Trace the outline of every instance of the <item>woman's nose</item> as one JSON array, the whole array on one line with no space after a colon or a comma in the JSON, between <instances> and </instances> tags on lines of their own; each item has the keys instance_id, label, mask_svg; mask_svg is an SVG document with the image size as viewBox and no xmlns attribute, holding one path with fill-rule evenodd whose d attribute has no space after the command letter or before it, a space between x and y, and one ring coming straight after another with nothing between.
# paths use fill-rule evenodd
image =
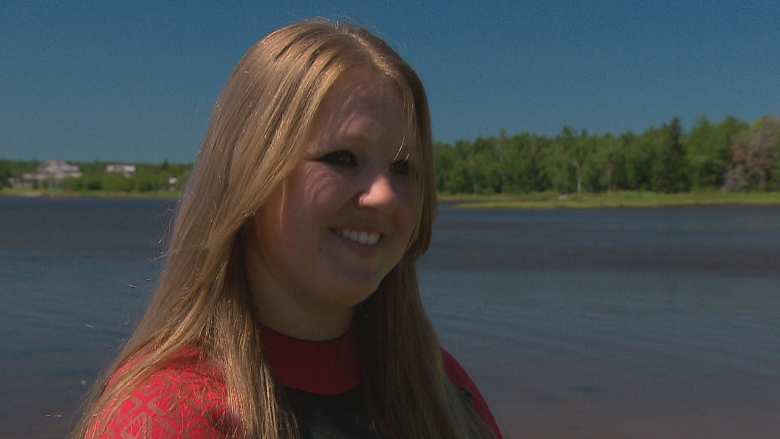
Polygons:
<instances>
[{"instance_id":1,"label":"woman's nose","mask_svg":"<svg viewBox=\"0 0 780 439\"><path fill-rule=\"evenodd\" d=\"M395 210L398 202L397 197L396 190L393 185L392 177L389 170L377 171L368 176L365 188L358 196L358 204L362 207L366 207L376 209L383 212L391 212Z\"/></svg>"}]
</instances>

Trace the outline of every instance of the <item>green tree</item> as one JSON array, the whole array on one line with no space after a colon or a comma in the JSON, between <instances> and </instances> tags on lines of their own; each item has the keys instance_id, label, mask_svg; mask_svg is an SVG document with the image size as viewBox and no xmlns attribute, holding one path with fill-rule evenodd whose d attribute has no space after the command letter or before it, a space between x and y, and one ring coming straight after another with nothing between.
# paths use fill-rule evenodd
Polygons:
<instances>
[{"instance_id":1,"label":"green tree","mask_svg":"<svg viewBox=\"0 0 780 439\"><path fill-rule=\"evenodd\" d=\"M501 163L502 171L505 181L504 192L525 193L547 190L550 186L544 167L545 156L549 145L549 139L539 137L535 135L525 133L511 137L506 140L505 160Z\"/></svg>"},{"instance_id":2,"label":"green tree","mask_svg":"<svg viewBox=\"0 0 780 439\"><path fill-rule=\"evenodd\" d=\"M544 169L550 180L550 188L560 193L569 193L576 190L576 170L567 153L565 143L561 136L558 136L550 142L546 150L544 164Z\"/></svg>"},{"instance_id":3,"label":"green tree","mask_svg":"<svg viewBox=\"0 0 780 439\"><path fill-rule=\"evenodd\" d=\"M722 187L730 162L730 148L732 140L738 133L746 129L747 125L731 116L727 117L721 124L712 124L706 115L702 115L694 125L685 143L685 147L689 169L690 182L693 189L714 189Z\"/></svg>"},{"instance_id":4,"label":"green tree","mask_svg":"<svg viewBox=\"0 0 780 439\"><path fill-rule=\"evenodd\" d=\"M679 118L675 117L670 124L663 127L665 134L664 142L659 152L659 155L652 169L652 188L654 192L673 193L687 191L689 187L687 172L687 166L685 152L680 139L682 135Z\"/></svg>"},{"instance_id":5,"label":"green tree","mask_svg":"<svg viewBox=\"0 0 780 439\"><path fill-rule=\"evenodd\" d=\"M591 159L592 165L588 166L589 171L587 177L588 184L592 189L597 191L606 190L610 192L614 190L627 189L628 185L627 163L624 143L622 139L617 139L609 133L594 140L596 143Z\"/></svg>"},{"instance_id":6,"label":"green tree","mask_svg":"<svg viewBox=\"0 0 780 439\"><path fill-rule=\"evenodd\" d=\"M134 187L134 183L132 179L124 176L124 175L116 173L102 175L101 182L101 186L102 190L116 192L128 192L132 191Z\"/></svg>"}]
</instances>

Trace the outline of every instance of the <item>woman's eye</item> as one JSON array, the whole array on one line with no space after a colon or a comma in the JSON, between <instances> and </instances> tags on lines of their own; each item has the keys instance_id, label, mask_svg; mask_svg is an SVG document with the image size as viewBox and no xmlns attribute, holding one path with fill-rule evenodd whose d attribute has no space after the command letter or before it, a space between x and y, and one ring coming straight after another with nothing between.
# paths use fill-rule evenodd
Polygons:
<instances>
[{"instance_id":1,"label":"woman's eye","mask_svg":"<svg viewBox=\"0 0 780 439\"><path fill-rule=\"evenodd\" d=\"M391 164L391 171L396 173L400 175L407 176L410 174L410 166L408 160L401 160L403 161L398 161Z\"/></svg>"},{"instance_id":2,"label":"woman's eye","mask_svg":"<svg viewBox=\"0 0 780 439\"><path fill-rule=\"evenodd\" d=\"M349 167L357 165L357 161L356 157L352 152L345 150L339 150L326 154L319 159L319 161L327 164L346 167Z\"/></svg>"}]
</instances>

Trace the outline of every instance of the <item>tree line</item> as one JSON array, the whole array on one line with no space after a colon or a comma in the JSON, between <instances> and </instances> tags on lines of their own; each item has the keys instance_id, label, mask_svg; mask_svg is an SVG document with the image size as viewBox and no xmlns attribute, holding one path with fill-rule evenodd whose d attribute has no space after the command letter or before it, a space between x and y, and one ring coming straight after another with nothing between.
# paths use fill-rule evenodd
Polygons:
<instances>
[{"instance_id":1,"label":"tree line","mask_svg":"<svg viewBox=\"0 0 780 439\"><path fill-rule=\"evenodd\" d=\"M572 193L628 190L668 193L707 190L744 191L780 191L780 120L768 116L760 118L752 124L728 116L718 124L701 115L689 132L684 131L677 117L659 128L651 127L640 135L630 131L618 136L612 134L590 135L584 129L579 132L567 125L553 138L527 133L508 136L503 129L497 137L479 138L473 141L456 141L454 145L440 142L435 143L436 183L438 191L453 194L516 194L551 191L563 194Z\"/></svg>"},{"instance_id":2,"label":"tree line","mask_svg":"<svg viewBox=\"0 0 780 439\"><path fill-rule=\"evenodd\" d=\"M627 190L668 193L709 190L740 191L780 191L780 120L769 116L763 117L750 124L730 116L718 124L701 115L689 132L685 132L676 117L659 128L651 127L640 135L629 131L617 137L612 134L594 135L566 126L553 138L527 133L510 136L503 130L496 136L451 144L438 142L434 145L437 191L452 194L517 194L550 191L562 194ZM71 163L80 167L83 176L66 180L60 184L62 190L73 191L147 192L181 188L189 174L192 164L170 164L166 161L161 164L137 164L133 175L106 172L107 162ZM13 179L20 180L23 173L36 171L41 161L16 161L0 159L0 189L11 186Z\"/></svg>"}]
</instances>

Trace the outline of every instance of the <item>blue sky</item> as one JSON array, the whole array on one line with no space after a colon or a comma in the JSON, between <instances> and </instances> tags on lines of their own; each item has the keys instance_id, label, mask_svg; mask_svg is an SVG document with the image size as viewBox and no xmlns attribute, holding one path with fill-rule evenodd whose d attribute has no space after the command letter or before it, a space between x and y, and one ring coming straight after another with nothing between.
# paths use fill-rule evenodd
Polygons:
<instances>
[{"instance_id":1,"label":"blue sky","mask_svg":"<svg viewBox=\"0 0 780 439\"><path fill-rule=\"evenodd\" d=\"M0 5L0 158L41 160L55 158L77 161L191 162L200 147L216 99L235 65L250 46L276 28L313 16L356 22L383 37L418 71L428 90L436 139L448 142L497 134L503 126L509 134L532 132L553 137L567 124L594 134L640 132L679 116L687 129L704 113L717 122L729 115L751 122L764 115L780 116L780 1L756 1L474 1L308 1L270 2L41 1L1 0Z\"/></svg>"}]
</instances>

